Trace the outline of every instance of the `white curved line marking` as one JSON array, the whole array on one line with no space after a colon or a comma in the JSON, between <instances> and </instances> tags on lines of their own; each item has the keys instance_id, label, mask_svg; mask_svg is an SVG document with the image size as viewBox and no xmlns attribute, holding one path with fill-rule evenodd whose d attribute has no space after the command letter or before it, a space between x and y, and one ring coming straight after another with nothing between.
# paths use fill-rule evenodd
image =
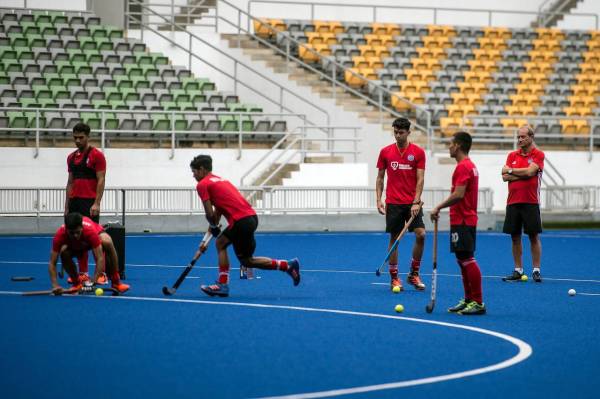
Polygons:
<instances>
[{"instance_id":1,"label":"white curved line marking","mask_svg":"<svg viewBox=\"0 0 600 399\"><path fill-rule=\"evenodd\" d=\"M357 387L316 392L302 393L290 395L267 397L261 399L296 399L321 398L399 388L434 383L467 377L495 371L512 366L527 359L533 351L530 345L520 339L501 333L481 328L451 323L406 317L380 314L330 309L326 309L278 305L272 305L237 302L219 302L202 300L141 297L110 297L90 297L107 299L162 302L194 303L214 305L293 310L310 312L338 314L387 319L396 319L460 329L471 331L499 338L516 345L519 351L516 355L504 361L485 367L455 373L411 380ZM20 294L20 293L0 291L0 294ZM87 296L75 296L85 298Z\"/></svg>"}]
</instances>

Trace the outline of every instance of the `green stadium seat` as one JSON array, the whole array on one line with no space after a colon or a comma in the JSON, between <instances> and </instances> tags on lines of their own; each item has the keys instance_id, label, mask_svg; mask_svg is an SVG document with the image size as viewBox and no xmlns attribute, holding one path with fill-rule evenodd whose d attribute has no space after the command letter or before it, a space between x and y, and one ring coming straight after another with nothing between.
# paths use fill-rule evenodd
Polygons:
<instances>
[{"instance_id":1,"label":"green stadium seat","mask_svg":"<svg viewBox=\"0 0 600 399\"><path fill-rule=\"evenodd\" d=\"M163 114L151 114L152 126L152 130L171 130L171 123L167 115Z\"/></svg>"},{"instance_id":2,"label":"green stadium seat","mask_svg":"<svg viewBox=\"0 0 600 399\"><path fill-rule=\"evenodd\" d=\"M9 121L9 127L12 128L26 128L28 124L28 120L26 116L25 116L23 112L19 112L9 111L7 114Z\"/></svg>"},{"instance_id":3,"label":"green stadium seat","mask_svg":"<svg viewBox=\"0 0 600 399\"><path fill-rule=\"evenodd\" d=\"M52 16L45 12L35 12L33 13L35 20L35 22L38 23L51 23L52 21Z\"/></svg>"},{"instance_id":4,"label":"green stadium seat","mask_svg":"<svg viewBox=\"0 0 600 399\"><path fill-rule=\"evenodd\" d=\"M7 60L17 60L17 51L16 51L11 47L0 47L0 58L4 64Z\"/></svg>"},{"instance_id":5,"label":"green stadium seat","mask_svg":"<svg viewBox=\"0 0 600 399\"><path fill-rule=\"evenodd\" d=\"M27 46L33 49L34 48L46 48L46 40L40 35L29 35L27 38Z\"/></svg>"},{"instance_id":6,"label":"green stadium seat","mask_svg":"<svg viewBox=\"0 0 600 399\"><path fill-rule=\"evenodd\" d=\"M69 22L68 17L64 15L61 13L50 13L51 15L52 23L56 25L59 24L68 24Z\"/></svg>"},{"instance_id":7,"label":"green stadium seat","mask_svg":"<svg viewBox=\"0 0 600 399\"><path fill-rule=\"evenodd\" d=\"M239 125L240 117L236 115L237 116L227 115L219 115L220 129L223 131L239 131ZM253 131L253 123L249 116L241 116L242 126L242 131Z\"/></svg>"}]
</instances>

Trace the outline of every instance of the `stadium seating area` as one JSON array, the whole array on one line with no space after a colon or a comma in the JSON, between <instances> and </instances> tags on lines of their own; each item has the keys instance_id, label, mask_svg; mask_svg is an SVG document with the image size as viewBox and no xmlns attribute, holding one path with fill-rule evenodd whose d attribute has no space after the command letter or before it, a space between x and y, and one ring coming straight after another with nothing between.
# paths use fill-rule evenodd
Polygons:
<instances>
[{"instance_id":1,"label":"stadium seating area","mask_svg":"<svg viewBox=\"0 0 600 399\"><path fill-rule=\"evenodd\" d=\"M273 139L286 129L286 121L272 121L263 115L261 107L241 103L235 94L216 90L214 83L207 79L195 77L187 68L171 65L170 60L161 54L149 52L144 43L135 39L125 38L122 30L101 24L100 19L90 14L0 9L0 107L42 108L38 122L34 111L0 110L0 127L21 128L33 128L38 123L40 128L68 129L82 119L95 130L100 129L103 117L106 129L117 130L121 133L145 131L171 131L173 113L150 113L146 111L186 111L186 114L175 114L175 129L181 130L211 132L239 130L240 115L222 114L226 112L249 112L253 115L242 115L242 129L246 132L275 132L269 139ZM199 116L198 111L210 112ZM206 134L195 138L210 137Z\"/></svg>"},{"instance_id":2,"label":"stadium seating area","mask_svg":"<svg viewBox=\"0 0 600 399\"><path fill-rule=\"evenodd\" d=\"M333 21L311 21L267 19L254 23L255 33L285 49L288 45L295 55L307 63L311 63L331 75L334 67L331 59L347 68L345 74L336 66L337 78L352 87L362 90L376 100L379 95L367 81L372 81L405 98L428 109L432 115L434 123L445 134L461 126L472 126L479 131L491 130L510 131L527 120L536 126L538 132L564 137L570 134L590 134L590 126L587 120L577 117L591 117L600 115L598 100L600 93L600 31L563 31L556 29L513 29L498 27L468 27L429 25L403 25L376 23L353 23ZM411 112L409 105L388 94L385 101L398 111ZM303 46L287 39L288 34ZM309 48L325 57L317 57ZM351 71L367 79L357 78ZM600 133L600 127L596 127L594 134Z\"/></svg>"}]
</instances>

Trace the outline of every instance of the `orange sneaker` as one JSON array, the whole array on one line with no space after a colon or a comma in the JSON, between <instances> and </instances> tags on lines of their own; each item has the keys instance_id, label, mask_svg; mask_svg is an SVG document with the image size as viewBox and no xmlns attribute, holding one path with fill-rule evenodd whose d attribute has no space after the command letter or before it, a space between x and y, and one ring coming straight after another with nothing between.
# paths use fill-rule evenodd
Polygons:
<instances>
[{"instance_id":1,"label":"orange sneaker","mask_svg":"<svg viewBox=\"0 0 600 399\"><path fill-rule=\"evenodd\" d=\"M108 279L106 273L101 273L97 279L96 284L103 285L109 284L108 283Z\"/></svg>"},{"instance_id":2,"label":"orange sneaker","mask_svg":"<svg viewBox=\"0 0 600 399\"><path fill-rule=\"evenodd\" d=\"M425 290L426 286L425 285L421 280L418 272L416 271L412 271L408 274L407 278L407 282L415 287L416 290L421 290L419 291Z\"/></svg>"},{"instance_id":3,"label":"orange sneaker","mask_svg":"<svg viewBox=\"0 0 600 399\"><path fill-rule=\"evenodd\" d=\"M130 286L127 284L120 282L117 283L113 282L112 284L112 288L115 289L121 293L121 294L126 292L129 290Z\"/></svg>"},{"instance_id":4,"label":"orange sneaker","mask_svg":"<svg viewBox=\"0 0 600 399\"><path fill-rule=\"evenodd\" d=\"M390 289L394 289L394 287L399 287L401 291L402 289L403 291L403 287L401 282L399 278L397 276L391 278Z\"/></svg>"},{"instance_id":5,"label":"orange sneaker","mask_svg":"<svg viewBox=\"0 0 600 399\"><path fill-rule=\"evenodd\" d=\"M88 273L79 273L79 278L81 283L82 282L89 281L90 279ZM69 284L73 284L72 278L69 276L67 280L67 281Z\"/></svg>"}]
</instances>

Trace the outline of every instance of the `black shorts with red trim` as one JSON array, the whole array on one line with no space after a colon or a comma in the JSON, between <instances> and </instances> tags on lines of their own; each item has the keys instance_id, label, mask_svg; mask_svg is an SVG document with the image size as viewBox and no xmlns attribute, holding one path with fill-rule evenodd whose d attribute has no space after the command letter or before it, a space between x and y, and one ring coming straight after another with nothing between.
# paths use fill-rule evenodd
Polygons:
<instances>
[{"instance_id":1,"label":"black shorts with red trim","mask_svg":"<svg viewBox=\"0 0 600 399\"><path fill-rule=\"evenodd\" d=\"M539 204L525 203L518 203L516 204L511 204L506 207L506 214L503 229L503 233L514 235L521 235L523 230L528 235L537 234L542 233L542 224Z\"/></svg>"},{"instance_id":2,"label":"black shorts with red trim","mask_svg":"<svg viewBox=\"0 0 600 399\"><path fill-rule=\"evenodd\" d=\"M84 216L88 217L96 223L99 223L99 215L93 216L93 218L90 214L90 209L95 202L95 198L69 198L69 205L68 209L69 213L73 212L77 212Z\"/></svg>"},{"instance_id":3,"label":"black shorts with red trim","mask_svg":"<svg viewBox=\"0 0 600 399\"><path fill-rule=\"evenodd\" d=\"M386 232L391 233L392 236L396 237L404 227L405 223L410 219L411 215L410 209L411 211L412 204L386 204ZM423 220L423 212L422 209L409 226L408 231L412 232L417 228L425 228Z\"/></svg>"},{"instance_id":4,"label":"black shorts with red trim","mask_svg":"<svg viewBox=\"0 0 600 399\"><path fill-rule=\"evenodd\" d=\"M258 219L256 215L252 215L234 222L233 226L229 226L223 231L223 235L226 236L233 245L236 256L240 260L245 259L253 256L256 246L254 234L258 226Z\"/></svg>"},{"instance_id":5,"label":"black shorts with red trim","mask_svg":"<svg viewBox=\"0 0 600 399\"><path fill-rule=\"evenodd\" d=\"M464 224L462 225L450 225L450 250L452 253L463 252L469 252L474 253L476 248L476 226L469 226Z\"/></svg>"}]
</instances>

